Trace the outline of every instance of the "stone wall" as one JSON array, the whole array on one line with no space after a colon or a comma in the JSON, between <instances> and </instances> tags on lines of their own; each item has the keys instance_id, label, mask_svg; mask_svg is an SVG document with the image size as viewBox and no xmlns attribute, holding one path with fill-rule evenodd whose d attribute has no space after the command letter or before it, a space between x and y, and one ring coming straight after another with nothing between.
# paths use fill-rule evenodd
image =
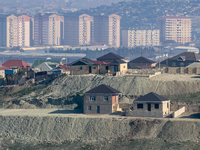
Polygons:
<instances>
[{"instance_id":1,"label":"stone wall","mask_svg":"<svg viewBox=\"0 0 200 150\"><path fill-rule=\"evenodd\" d=\"M200 74L200 67L163 67L163 73L178 74Z\"/></svg>"},{"instance_id":2,"label":"stone wall","mask_svg":"<svg viewBox=\"0 0 200 150\"><path fill-rule=\"evenodd\" d=\"M126 114L126 116L141 117L148 117L163 118L163 116L164 118L163 113L162 111L152 111L140 110L128 111L127 109Z\"/></svg>"},{"instance_id":3,"label":"stone wall","mask_svg":"<svg viewBox=\"0 0 200 150\"><path fill-rule=\"evenodd\" d=\"M173 118L175 118L179 116L183 113L185 112L185 107L182 107L182 108L178 110L173 112L172 115Z\"/></svg>"}]
</instances>

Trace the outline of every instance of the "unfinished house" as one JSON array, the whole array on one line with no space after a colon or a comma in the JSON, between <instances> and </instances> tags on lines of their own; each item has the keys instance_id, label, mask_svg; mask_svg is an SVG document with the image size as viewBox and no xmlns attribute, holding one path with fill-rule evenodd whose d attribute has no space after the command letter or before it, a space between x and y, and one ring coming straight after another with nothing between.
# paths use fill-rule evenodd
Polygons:
<instances>
[{"instance_id":1,"label":"unfinished house","mask_svg":"<svg viewBox=\"0 0 200 150\"><path fill-rule=\"evenodd\" d=\"M84 94L84 114L108 114L113 113L116 111L122 111L120 110L118 102L119 96L121 93L121 92L107 85L103 84L96 87L94 88Z\"/></svg>"},{"instance_id":2,"label":"unfinished house","mask_svg":"<svg viewBox=\"0 0 200 150\"><path fill-rule=\"evenodd\" d=\"M124 60L124 58L113 53L108 53L106 57L104 59L103 55L102 58L97 58L97 61L94 61L87 58L82 58L72 63L71 63L70 67L71 71L71 75L75 75L90 74L110 74L114 75L118 73L118 74L122 74L126 73L127 69L127 64ZM105 61L102 60L106 59L105 60Z\"/></svg>"},{"instance_id":3,"label":"unfinished house","mask_svg":"<svg viewBox=\"0 0 200 150\"><path fill-rule=\"evenodd\" d=\"M126 113L127 116L142 117L153 117L162 118L170 113L170 100L159 95L153 92L152 92L140 97L133 102L133 109L132 111L128 110Z\"/></svg>"},{"instance_id":4,"label":"unfinished house","mask_svg":"<svg viewBox=\"0 0 200 150\"><path fill-rule=\"evenodd\" d=\"M182 53L177 55L171 58L169 58L161 62L160 65L163 67L167 66L168 67L185 67L195 62L199 62L200 60L200 55L196 53L192 52L184 52Z\"/></svg>"},{"instance_id":5,"label":"unfinished house","mask_svg":"<svg viewBox=\"0 0 200 150\"><path fill-rule=\"evenodd\" d=\"M125 62L125 58L118 55L114 53L111 52L109 53L98 58L97 57L97 61L103 61L107 63L108 65L109 63L109 68L107 69L109 69L111 73L119 72L124 73L127 71L127 63Z\"/></svg>"},{"instance_id":6,"label":"unfinished house","mask_svg":"<svg viewBox=\"0 0 200 150\"><path fill-rule=\"evenodd\" d=\"M130 61L128 64L128 69L138 69L147 68L147 66L152 69L156 66L156 62L153 61L149 59L142 56L140 57L139 57Z\"/></svg>"}]
</instances>

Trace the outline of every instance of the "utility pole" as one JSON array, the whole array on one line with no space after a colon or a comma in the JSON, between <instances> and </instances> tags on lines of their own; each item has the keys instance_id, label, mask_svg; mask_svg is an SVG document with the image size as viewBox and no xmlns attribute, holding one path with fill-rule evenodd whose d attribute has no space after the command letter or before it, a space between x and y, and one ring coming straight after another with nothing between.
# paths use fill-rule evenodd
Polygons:
<instances>
[{"instance_id":1,"label":"utility pole","mask_svg":"<svg viewBox=\"0 0 200 150\"><path fill-rule=\"evenodd\" d=\"M159 45L159 71L160 69L160 43Z\"/></svg>"},{"instance_id":2,"label":"utility pole","mask_svg":"<svg viewBox=\"0 0 200 150\"><path fill-rule=\"evenodd\" d=\"M65 61L66 71L67 69L67 60L66 49L65 50Z\"/></svg>"}]
</instances>

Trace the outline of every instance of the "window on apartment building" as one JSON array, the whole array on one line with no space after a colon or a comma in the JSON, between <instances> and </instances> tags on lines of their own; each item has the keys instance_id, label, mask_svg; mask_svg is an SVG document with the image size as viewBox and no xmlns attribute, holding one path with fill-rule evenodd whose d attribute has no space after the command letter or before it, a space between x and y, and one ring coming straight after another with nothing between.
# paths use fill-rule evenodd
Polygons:
<instances>
[{"instance_id":1,"label":"window on apartment building","mask_svg":"<svg viewBox=\"0 0 200 150\"><path fill-rule=\"evenodd\" d=\"M93 69L96 69L96 67L93 67Z\"/></svg>"},{"instance_id":2,"label":"window on apartment building","mask_svg":"<svg viewBox=\"0 0 200 150\"><path fill-rule=\"evenodd\" d=\"M91 106L88 106L88 110L91 111Z\"/></svg>"},{"instance_id":3,"label":"window on apartment building","mask_svg":"<svg viewBox=\"0 0 200 150\"><path fill-rule=\"evenodd\" d=\"M108 96L104 96L104 100L107 101L108 101Z\"/></svg>"},{"instance_id":4,"label":"window on apartment building","mask_svg":"<svg viewBox=\"0 0 200 150\"><path fill-rule=\"evenodd\" d=\"M143 104L137 104L137 109L143 109Z\"/></svg>"},{"instance_id":5,"label":"window on apartment building","mask_svg":"<svg viewBox=\"0 0 200 150\"><path fill-rule=\"evenodd\" d=\"M81 65L80 70L82 70L82 66Z\"/></svg>"},{"instance_id":6,"label":"window on apartment building","mask_svg":"<svg viewBox=\"0 0 200 150\"><path fill-rule=\"evenodd\" d=\"M93 101L97 100L96 99L95 96L90 96L90 100Z\"/></svg>"},{"instance_id":7,"label":"window on apartment building","mask_svg":"<svg viewBox=\"0 0 200 150\"><path fill-rule=\"evenodd\" d=\"M155 104L155 109L159 109L159 104Z\"/></svg>"}]
</instances>

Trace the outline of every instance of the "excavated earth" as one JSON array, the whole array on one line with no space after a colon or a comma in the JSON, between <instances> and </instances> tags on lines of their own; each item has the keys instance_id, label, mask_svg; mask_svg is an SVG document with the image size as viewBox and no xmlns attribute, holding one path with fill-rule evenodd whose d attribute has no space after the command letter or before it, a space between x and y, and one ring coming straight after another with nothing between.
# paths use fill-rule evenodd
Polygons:
<instances>
[{"instance_id":1,"label":"excavated earth","mask_svg":"<svg viewBox=\"0 0 200 150\"><path fill-rule=\"evenodd\" d=\"M12 143L15 143L15 141L20 141L23 143L40 143L45 141L47 143L54 143L58 144L63 142L70 141L72 143L77 141L85 143L90 143L111 142L117 141L146 140L155 140L155 139L171 143L178 142L188 142L195 143L200 141L200 119L173 119L139 118L118 116L106 115L94 115L74 114L66 113L65 110L49 109L36 109L28 110L30 109L16 110L8 109L6 110L0 110L0 145L6 139L13 139Z\"/></svg>"},{"instance_id":2,"label":"excavated earth","mask_svg":"<svg viewBox=\"0 0 200 150\"><path fill-rule=\"evenodd\" d=\"M62 108L72 109L77 108L82 108L83 94L87 91L101 84L106 84L122 92L122 97L120 97L120 103L132 103L134 99L142 95L144 95L150 92L154 92L163 96L186 95L200 92L200 77L193 75L178 75L162 74L152 78L142 77L137 77L132 75L116 76L104 76L94 75L72 76L65 76L59 77L48 83L44 88L37 90L31 92L22 96L18 97L19 98L14 97L14 100L8 98L8 101L10 101L8 108L50 108L62 106ZM19 89L23 87L18 86L11 90L16 91L13 89ZM23 88L27 88L26 86Z\"/></svg>"}]
</instances>

